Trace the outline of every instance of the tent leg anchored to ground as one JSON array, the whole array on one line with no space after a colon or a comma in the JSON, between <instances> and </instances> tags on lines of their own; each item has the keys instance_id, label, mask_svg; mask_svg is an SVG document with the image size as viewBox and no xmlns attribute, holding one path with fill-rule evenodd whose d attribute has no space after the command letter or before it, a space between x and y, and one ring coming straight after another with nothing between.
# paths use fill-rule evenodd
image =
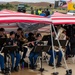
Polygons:
<instances>
[{"instance_id":1,"label":"tent leg anchored to ground","mask_svg":"<svg viewBox=\"0 0 75 75\"><path fill-rule=\"evenodd\" d=\"M54 31L54 32L57 38L57 36L57 35L54 25L50 25L51 35L52 48L54 61L54 69L55 71L51 74L56 75L60 74L56 71L56 66L54 54L54 46L53 39L52 30L52 26ZM68 68L68 66L66 62L66 61L63 50L62 51L61 45L58 38L57 39L58 45L59 45L59 49L62 53L64 61L66 68L66 75L72 75L72 70Z\"/></svg>"}]
</instances>

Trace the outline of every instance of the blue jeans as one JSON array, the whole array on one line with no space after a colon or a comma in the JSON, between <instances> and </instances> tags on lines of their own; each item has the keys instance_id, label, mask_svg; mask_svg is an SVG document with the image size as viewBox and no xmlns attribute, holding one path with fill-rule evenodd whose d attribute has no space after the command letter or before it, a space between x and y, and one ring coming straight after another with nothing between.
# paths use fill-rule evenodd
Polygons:
<instances>
[{"instance_id":1,"label":"blue jeans","mask_svg":"<svg viewBox=\"0 0 75 75\"><path fill-rule=\"evenodd\" d=\"M66 48L66 55L70 55L71 53L69 45L67 45Z\"/></svg>"},{"instance_id":2,"label":"blue jeans","mask_svg":"<svg viewBox=\"0 0 75 75\"><path fill-rule=\"evenodd\" d=\"M38 53L32 52L31 52L29 57L30 63L33 67L34 66L36 62L37 58L39 55Z\"/></svg>"},{"instance_id":3,"label":"blue jeans","mask_svg":"<svg viewBox=\"0 0 75 75\"><path fill-rule=\"evenodd\" d=\"M15 66L16 68L18 66L20 62L21 56L19 53L16 53L16 56L15 55L14 53L10 53L11 56L12 68L14 68L14 58L16 57L16 61Z\"/></svg>"},{"instance_id":4,"label":"blue jeans","mask_svg":"<svg viewBox=\"0 0 75 75\"><path fill-rule=\"evenodd\" d=\"M0 56L0 62L1 70L4 69L4 58L1 54Z\"/></svg>"},{"instance_id":5,"label":"blue jeans","mask_svg":"<svg viewBox=\"0 0 75 75\"><path fill-rule=\"evenodd\" d=\"M54 55L55 59L57 54L58 56L57 64L58 63L60 63L62 59L62 52L61 51L57 52L54 51ZM53 51L51 50L48 52L51 56L49 62L50 63L52 64L54 61L53 55Z\"/></svg>"}]
</instances>

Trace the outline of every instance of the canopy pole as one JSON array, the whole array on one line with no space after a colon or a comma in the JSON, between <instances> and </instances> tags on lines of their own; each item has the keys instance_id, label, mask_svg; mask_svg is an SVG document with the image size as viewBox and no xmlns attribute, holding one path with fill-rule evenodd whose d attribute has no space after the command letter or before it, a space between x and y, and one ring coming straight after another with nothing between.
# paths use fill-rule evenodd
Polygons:
<instances>
[{"instance_id":1,"label":"canopy pole","mask_svg":"<svg viewBox=\"0 0 75 75\"><path fill-rule=\"evenodd\" d=\"M61 47L61 45L59 40L58 37L57 40L59 47L59 49L62 53L65 64L66 68L66 70L68 70L68 66L66 60L64 56L64 53ZM56 31L54 25L52 25L54 31L57 38L57 32L56 34Z\"/></svg>"},{"instance_id":2,"label":"canopy pole","mask_svg":"<svg viewBox=\"0 0 75 75\"><path fill-rule=\"evenodd\" d=\"M59 48L63 55L63 57L66 67L66 75L72 75L72 69L69 69L65 59L64 54L62 50L61 45L58 38L57 39L59 46ZM53 24L53 28L56 35L57 36L56 30L55 29Z\"/></svg>"},{"instance_id":3,"label":"canopy pole","mask_svg":"<svg viewBox=\"0 0 75 75\"><path fill-rule=\"evenodd\" d=\"M52 25L50 25L51 37L52 46L52 50L54 62L53 61L54 67L54 71L56 74L56 66L54 53L54 47L53 40L52 29Z\"/></svg>"}]
</instances>

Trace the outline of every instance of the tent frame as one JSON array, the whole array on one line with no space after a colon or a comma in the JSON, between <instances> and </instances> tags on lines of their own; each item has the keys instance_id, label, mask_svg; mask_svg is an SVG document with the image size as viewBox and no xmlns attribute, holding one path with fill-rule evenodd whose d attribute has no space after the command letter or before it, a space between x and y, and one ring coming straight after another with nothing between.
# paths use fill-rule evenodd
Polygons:
<instances>
[{"instance_id":1,"label":"tent frame","mask_svg":"<svg viewBox=\"0 0 75 75\"><path fill-rule=\"evenodd\" d=\"M51 74L56 75L60 74L56 71L56 66L54 54L54 46L53 39L52 30L52 26L54 31L54 32L57 38L57 36L57 34L55 28L53 24L50 25L51 34L51 38L52 46L52 50L54 62L53 61L54 67L54 72ZM66 75L72 75L72 70L68 68L67 62L66 61L63 50L62 50L60 42L58 38L57 39L58 45L59 45L59 49L62 53L65 65L66 69Z\"/></svg>"}]
</instances>

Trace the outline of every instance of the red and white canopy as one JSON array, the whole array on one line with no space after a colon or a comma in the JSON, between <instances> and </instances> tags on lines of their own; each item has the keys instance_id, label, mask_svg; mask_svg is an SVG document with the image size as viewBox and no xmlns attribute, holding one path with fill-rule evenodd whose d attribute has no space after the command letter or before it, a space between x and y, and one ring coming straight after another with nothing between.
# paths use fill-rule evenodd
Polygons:
<instances>
[{"instance_id":1,"label":"red and white canopy","mask_svg":"<svg viewBox=\"0 0 75 75\"><path fill-rule=\"evenodd\" d=\"M50 26L49 25L38 29L38 31L43 32L50 32Z\"/></svg>"},{"instance_id":2,"label":"red and white canopy","mask_svg":"<svg viewBox=\"0 0 75 75\"><path fill-rule=\"evenodd\" d=\"M7 32L10 31L16 31L17 30L19 26L15 23L9 23L11 24L3 23L1 25L0 23L0 28L4 28L6 32L7 30Z\"/></svg>"},{"instance_id":3,"label":"red and white canopy","mask_svg":"<svg viewBox=\"0 0 75 75\"><path fill-rule=\"evenodd\" d=\"M75 16L70 15L66 14L58 13L60 12L55 12L51 17L52 23L55 24L75 24Z\"/></svg>"},{"instance_id":4,"label":"red and white canopy","mask_svg":"<svg viewBox=\"0 0 75 75\"><path fill-rule=\"evenodd\" d=\"M69 5L66 4L61 7L65 8Z\"/></svg>"},{"instance_id":5,"label":"red and white canopy","mask_svg":"<svg viewBox=\"0 0 75 75\"><path fill-rule=\"evenodd\" d=\"M48 19L48 18L35 15L23 13L16 12L16 11L7 10L4 10L0 11L0 23L9 23L20 22L33 23L43 23L48 24L52 22Z\"/></svg>"}]
</instances>

